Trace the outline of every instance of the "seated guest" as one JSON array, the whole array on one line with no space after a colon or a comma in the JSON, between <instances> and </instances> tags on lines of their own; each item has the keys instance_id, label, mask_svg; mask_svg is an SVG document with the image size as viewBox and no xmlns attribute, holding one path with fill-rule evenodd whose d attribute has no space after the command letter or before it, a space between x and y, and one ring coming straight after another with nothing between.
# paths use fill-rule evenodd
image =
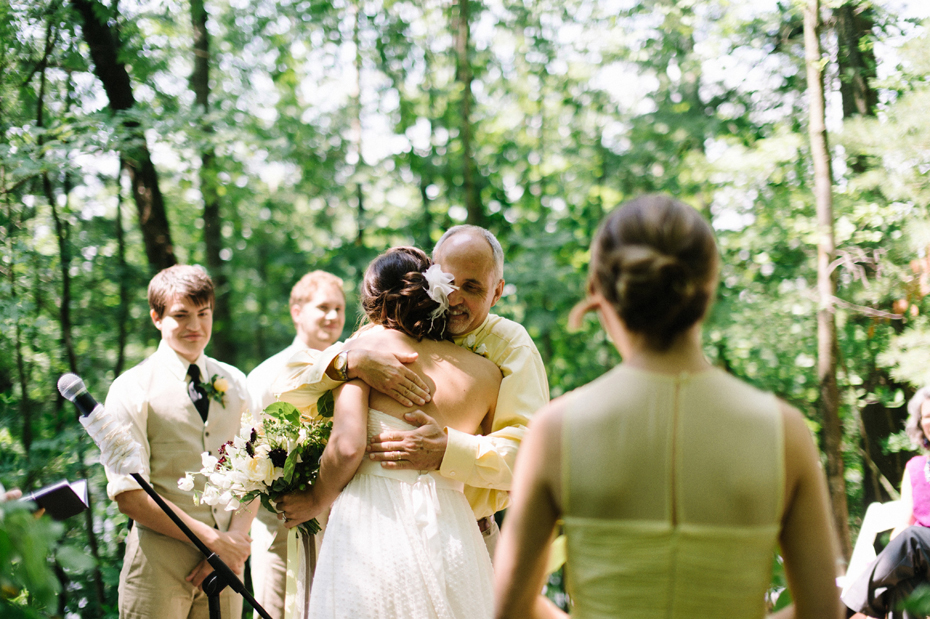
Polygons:
<instances>
[{"instance_id":1,"label":"seated guest","mask_svg":"<svg viewBox=\"0 0 930 619\"><path fill-rule=\"evenodd\" d=\"M925 454L913 457L906 465L901 488L901 510L904 520L893 530L889 544L844 591L842 599L849 609L873 617L892 617L896 619L907 619L913 615L895 610L899 602L905 599L921 583L930 583L930 462ZM930 386L926 386L917 391L908 404L909 417L906 426L906 433L915 445L924 450L930 449Z\"/></svg>"},{"instance_id":2,"label":"seated guest","mask_svg":"<svg viewBox=\"0 0 930 619\"><path fill-rule=\"evenodd\" d=\"M760 619L765 616L774 552L780 542L794 605L778 616L820 619L840 617L840 606L834 582L836 553L825 483L816 449L800 412L711 366L701 350L701 326L717 285L718 251L711 228L693 208L666 196L645 196L610 212L592 244L588 297L574 312L575 323L586 311L595 311L624 361L597 380L554 401L535 416L517 458L512 500L495 560L496 617L556 617L565 615L539 594L545 579L546 548L558 519L562 519L567 540L567 586L576 616L585 618L630 617Z\"/></svg>"}]
</instances>

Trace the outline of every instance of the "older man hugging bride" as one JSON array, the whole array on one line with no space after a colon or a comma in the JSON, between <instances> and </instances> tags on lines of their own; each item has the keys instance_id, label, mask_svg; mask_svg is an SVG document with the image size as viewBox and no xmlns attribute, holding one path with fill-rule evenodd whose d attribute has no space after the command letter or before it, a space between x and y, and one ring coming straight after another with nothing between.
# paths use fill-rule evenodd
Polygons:
<instances>
[{"instance_id":1,"label":"older man hugging bride","mask_svg":"<svg viewBox=\"0 0 930 619\"><path fill-rule=\"evenodd\" d=\"M335 500L317 566L307 617L470 617L491 616L491 566L475 516L491 515L504 501L493 502L489 514L473 511L463 493L464 483L482 482L466 475L455 480L455 471L442 471L446 460L440 452L440 472L403 469L420 459L415 450L390 450L378 459L400 458L401 464L385 467L374 461L363 461L368 438L402 439L424 433L404 419L414 410L354 379L337 388L333 434L322 460L320 479L309 492L289 496L278 504L290 527L318 515ZM522 391L533 390L533 382L546 400L545 374L534 346L520 326L486 314L501 292L491 276L484 292L491 299L482 316L462 300L461 286L476 286L465 264L457 264L455 249L486 248L491 266L497 262L487 237L466 228L458 243L448 245L451 275L445 275L420 250L395 247L369 265L362 291L363 308L371 324L341 350L350 351L378 350L398 354L417 353L407 369L423 378L433 398L419 408L431 424L460 441L468 435L477 447L473 475L481 473L481 458L489 453L487 470L496 472L496 492L477 492L486 499L509 489L513 453L530 410L515 414L509 402L501 424L498 391L517 372L543 378L523 382ZM475 331L481 341L468 348L483 348L491 361L452 343L454 335L461 339ZM529 342L530 363L512 364L527 352L517 349ZM515 326L526 338L506 337ZM453 293L453 314L448 313L448 293ZM532 396L516 400L534 401Z\"/></svg>"}]
</instances>

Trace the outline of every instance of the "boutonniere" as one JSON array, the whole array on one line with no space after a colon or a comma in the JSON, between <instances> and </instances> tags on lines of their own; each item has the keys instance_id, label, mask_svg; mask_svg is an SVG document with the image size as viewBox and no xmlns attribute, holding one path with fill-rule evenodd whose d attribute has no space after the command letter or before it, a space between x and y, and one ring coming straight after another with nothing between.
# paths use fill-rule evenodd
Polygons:
<instances>
[{"instance_id":1,"label":"boutonniere","mask_svg":"<svg viewBox=\"0 0 930 619\"><path fill-rule=\"evenodd\" d=\"M208 398L219 403L225 408L225 395L229 387L228 380L215 373L209 381L200 383L200 387L204 390Z\"/></svg>"},{"instance_id":2,"label":"boutonniere","mask_svg":"<svg viewBox=\"0 0 930 619\"><path fill-rule=\"evenodd\" d=\"M477 344L477 339L475 335L471 334L462 341L461 346L473 352L486 358L488 357L488 351L485 343Z\"/></svg>"}]
</instances>

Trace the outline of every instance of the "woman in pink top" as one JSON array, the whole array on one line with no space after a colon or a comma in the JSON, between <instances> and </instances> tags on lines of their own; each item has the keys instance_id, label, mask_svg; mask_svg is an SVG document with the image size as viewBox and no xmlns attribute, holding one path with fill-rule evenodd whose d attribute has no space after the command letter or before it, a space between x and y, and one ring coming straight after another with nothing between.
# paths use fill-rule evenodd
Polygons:
<instances>
[{"instance_id":1,"label":"woman in pink top","mask_svg":"<svg viewBox=\"0 0 930 619\"><path fill-rule=\"evenodd\" d=\"M930 582L930 472L930 461L926 454L913 457L906 466L901 489L902 514L906 514L904 521L893 530L891 542L847 589L841 597L848 608L872 617L889 617L895 619L908 619L911 615L903 611L894 610L898 602L906 598L918 585ZM924 450L930 450L930 386L924 386L915 394L908 404L909 417L906 426L906 433L913 443Z\"/></svg>"}]
</instances>

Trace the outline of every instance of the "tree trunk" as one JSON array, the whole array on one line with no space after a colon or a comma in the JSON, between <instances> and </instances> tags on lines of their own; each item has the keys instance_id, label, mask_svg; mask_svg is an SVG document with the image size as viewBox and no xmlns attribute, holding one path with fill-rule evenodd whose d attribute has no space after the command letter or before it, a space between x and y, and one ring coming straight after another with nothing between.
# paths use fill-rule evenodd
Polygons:
<instances>
[{"instance_id":1,"label":"tree trunk","mask_svg":"<svg viewBox=\"0 0 930 619\"><path fill-rule=\"evenodd\" d=\"M229 283L224 262L221 256L222 248L222 220L220 212L221 207L215 158L215 151L211 143L207 142L201 155L201 164L199 175L201 192L204 202L203 209L205 257L215 288L215 301L213 322L214 330L211 340L212 354L223 361L235 364L235 349L229 336L232 324L229 302ZM209 99L210 41L207 26L208 16L204 0L190 0L191 21L194 38L194 68L189 82L195 95L195 103L203 117L200 128L208 141L214 132L206 116L210 110Z\"/></svg>"},{"instance_id":2,"label":"tree trunk","mask_svg":"<svg viewBox=\"0 0 930 619\"><path fill-rule=\"evenodd\" d=\"M55 227L59 251L59 263L62 282L62 294L59 306L59 318L61 330L61 342L70 371L74 373L78 371L72 338L70 306L71 286L70 270L71 260L70 245L68 241L70 234L70 225L59 215L57 202L49 173L44 171L41 178L44 195L50 207ZM45 128L45 95L47 83L47 69L48 59L57 36L53 31L51 19L47 24L45 53L39 71L39 91L36 103L36 123L38 128ZM40 134L37 141L40 147L45 143L44 135ZM66 201L69 191L64 191Z\"/></svg>"},{"instance_id":3,"label":"tree trunk","mask_svg":"<svg viewBox=\"0 0 930 619\"><path fill-rule=\"evenodd\" d=\"M354 62L356 79L350 105L352 109L351 125L352 145L356 155L355 168L355 189L357 204L357 235L354 244L359 247L364 245L365 217L364 192L361 172L363 167L362 150L362 113L361 90L362 80L361 76L362 66L362 55L360 47L360 34L362 15L361 1L354 3L353 36L353 43L355 47L355 57Z\"/></svg>"},{"instance_id":4,"label":"tree trunk","mask_svg":"<svg viewBox=\"0 0 930 619\"><path fill-rule=\"evenodd\" d=\"M459 97L460 126L459 131L462 150L462 186L465 205L467 212L467 223L475 225L483 225L484 215L480 200L480 194L477 185L472 149L472 129L470 116L473 96L471 87L473 79L469 56L470 40L470 0L457 0L458 16L456 27L456 79L458 83Z\"/></svg>"},{"instance_id":5,"label":"tree trunk","mask_svg":"<svg viewBox=\"0 0 930 619\"><path fill-rule=\"evenodd\" d=\"M838 43L838 63L844 119L855 115L874 116L877 103L877 94L871 87L869 81L876 78L876 60L873 47L861 43L870 40L873 23L872 9L866 6L859 8L855 7L856 2L847 2L834 10L835 26Z\"/></svg>"},{"instance_id":6,"label":"tree trunk","mask_svg":"<svg viewBox=\"0 0 930 619\"><path fill-rule=\"evenodd\" d=\"M119 284L119 306L117 316L118 329L117 338L117 359L114 371L114 376L118 376L122 373L125 362L125 349L127 344L130 297L128 281L129 272L126 261L124 231L122 221L123 195L121 181L122 173L126 166L121 157L119 172L117 179L117 203L115 221L115 234L117 242L117 277Z\"/></svg>"},{"instance_id":7,"label":"tree trunk","mask_svg":"<svg viewBox=\"0 0 930 619\"><path fill-rule=\"evenodd\" d=\"M839 395L836 375L838 350L833 301L836 285L830 266L834 258L834 229L832 195L832 176L825 123L825 103L821 65L822 56L819 38L819 0L808 0L804 13L804 32L809 108L809 134L814 171L814 191L816 204L818 231L818 278L819 308L817 316L818 328L818 374L820 386L820 405L823 427L823 445L827 460L827 477L834 515L834 522L844 556L848 561L851 549L842 447L842 427L839 417Z\"/></svg>"},{"instance_id":8,"label":"tree trunk","mask_svg":"<svg viewBox=\"0 0 930 619\"><path fill-rule=\"evenodd\" d=\"M877 93L871 88L870 81L876 77L876 61L872 41L873 11L867 4L857 8L855 1L849 1L833 10L838 46L837 59L844 119L856 116L875 116L877 105ZM881 482L896 484L900 482L909 453L901 452L886 454L882 447L883 442L890 435L900 430L906 420L906 408L889 409L880 402L872 402L860 409L860 439L864 458L869 466L864 466L864 504L886 501L895 498ZM872 364L866 383L870 392L880 385L892 390L905 387L896 383L881 369ZM854 174L861 174L868 169L866 157L852 155L847 162Z\"/></svg>"},{"instance_id":9,"label":"tree trunk","mask_svg":"<svg viewBox=\"0 0 930 619\"><path fill-rule=\"evenodd\" d=\"M419 173L419 191L421 199L422 211L420 219L420 228L417 237L418 245L430 254L433 244L431 233L434 225L433 218L430 208L432 201L429 196L428 188L433 182L435 176L433 162L435 154L435 147L433 142L435 122L435 89L433 79L432 55L427 42L424 52L424 58L425 66L423 87L427 95L427 117L429 121L428 148L423 156L417 153L415 149L411 151L413 158L420 158Z\"/></svg>"},{"instance_id":10,"label":"tree trunk","mask_svg":"<svg viewBox=\"0 0 930 619\"><path fill-rule=\"evenodd\" d=\"M268 249L271 244L263 227L258 239L256 250L257 260L256 268L260 281L265 282L269 281L268 256ZM261 320L252 320L255 327L253 338L254 344L255 357L261 361L268 358L271 354L268 348L263 325ZM257 292L259 301L258 316L269 316L269 302L270 286L261 286Z\"/></svg>"},{"instance_id":11,"label":"tree trunk","mask_svg":"<svg viewBox=\"0 0 930 619\"><path fill-rule=\"evenodd\" d=\"M871 88L870 81L876 78L876 60L873 47L870 43L873 38L871 30L874 22L872 9L866 5L858 9L853 2L847 2L834 10L835 26L838 43L837 57L844 119L856 116L875 116L878 100L876 91ZM861 174L868 169L866 158L861 156L852 156L848 163L852 171Z\"/></svg>"},{"instance_id":12,"label":"tree trunk","mask_svg":"<svg viewBox=\"0 0 930 619\"><path fill-rule=\"evenodd\" d=\"M78 374L78 367L73 343L71 315L71 285L70 268L71 264L70 229L68 222L61 217L58 211L57 202L49 175L47 171L42 174L43 190L51 209L59 248L59 262L62 281L62 291L59 306L59 316L62 345L70 371ZM105 597L98 543L94 527L92 490L88 487L88 508L84 513L85 525L89 545L94 562L93 574L94 590L92 609L95 615L100 616ZM47 33L47 45L40 72L40 85L37 103L37 127L45 127L45 101L47 61L53 42L51 21ZM63 183L63 193L65 206L67 206L71 188L70 176L65 171ZM84 446L80 441L77 448L82 478L88 478L87 471L83 464ZM69 78L65 112L70 114L72 86ZM58 394L56 403L59 409L64 399ZM66 591L67 580L62 580L62 591ZM45 142L40 135L39 144ZM64 604L65 596L60 602Z\"/></svg>"},{"instance_id":13,"label":"tree trunk","mask_svg":"<svg viewBox=\"0 0 930 619\"><path fill-rule=\"evenodd\" d=\"M122 124L129 134L120 149L129 172L150 271L155 273L176 263L165 206L158 182L158 177L146 145L144 131L136 121L124 120ZM90 49L95 74L102 83L108 98L110 108L114 113L130 109L135 103L129 76L124 64L119 59L120 43L111 26L97 15L106 14L108 9L95 0L71 0L71 4L81 16L83 36Z\"/></svg>"},{"instance_id":14,"label":"tree trunk","mask_svg":"<svg viewBox=\"0 0 930 619\"><path fill-rule=\"evenodd\" d=\"M33 439L32 426L32 406L28 396L28 377L26 365L22 351L22 331L19 317L14 317L14 350L17 372L17 376L21 394L20 405L20 417L22 421L22 439L25 452L28 457ZM15 269L16 262L15 253L16 246L14 237L16 229L19 227L14 220L13 209L10 192L6 182L6 168L0 164L0 188L2 188L7 214L7 238L9 245L9 264L7 268L10 288L10 297L14 304L17 297Z\"/></svg>"}]
</instances>

